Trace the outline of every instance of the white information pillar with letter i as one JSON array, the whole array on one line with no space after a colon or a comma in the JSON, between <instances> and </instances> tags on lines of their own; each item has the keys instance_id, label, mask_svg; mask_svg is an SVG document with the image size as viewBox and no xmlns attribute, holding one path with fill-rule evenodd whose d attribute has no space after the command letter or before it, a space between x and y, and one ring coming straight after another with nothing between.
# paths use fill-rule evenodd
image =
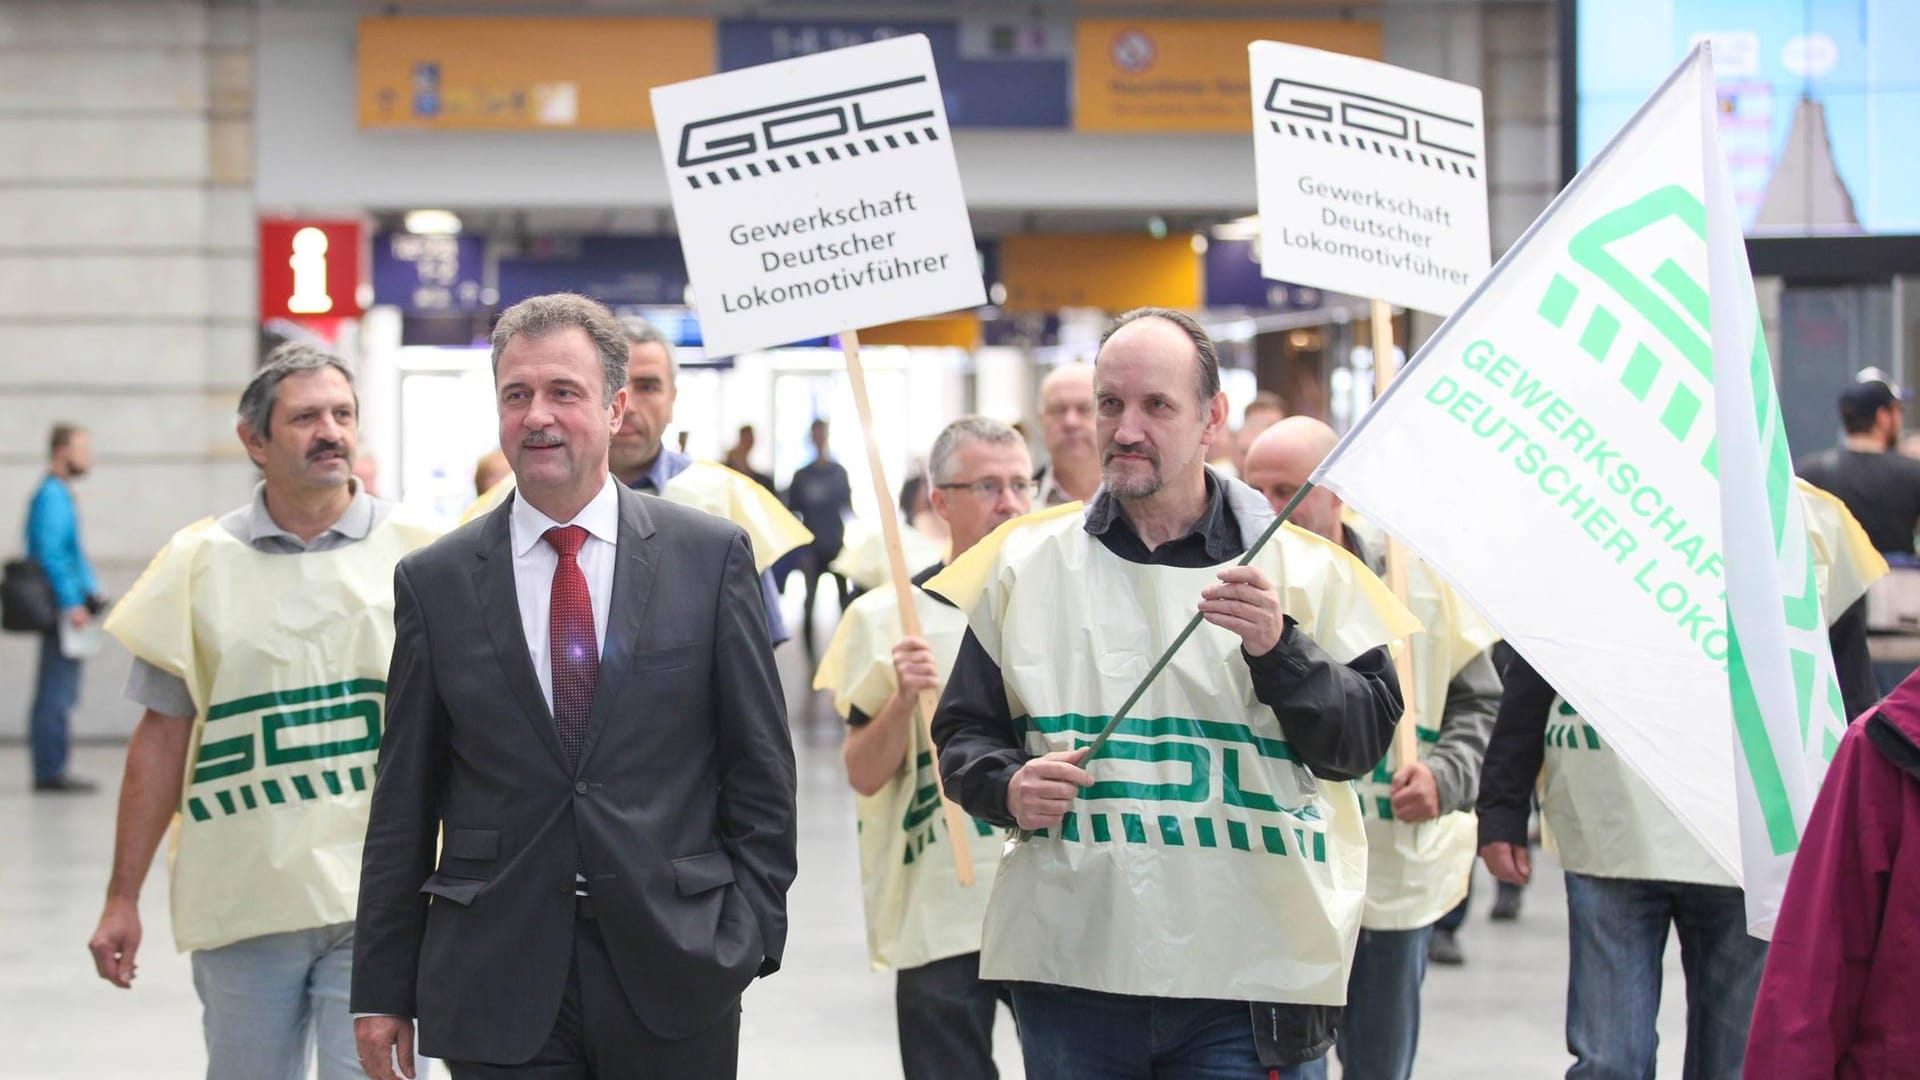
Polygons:
<instances>
[{"instance_id":1,"label":"white information pillar with letter i","mask_svg":"<svg viewBox=\"0 0 1920 1080\"><path fill-rule=\"evenodd\" d=\"M708 355L724 356L985 303L983 282L930 46L923 35L910 35L655 88L652 99L680 235Z\"/></svg>"},{"instance_id":2,"label":"white information pillar with letter i","mask_svg":"<svg viewBox=\"0 0 1920 1080\"><path fill-rule=\"evenodd\" d=\"M1482 95L1479 89L1377 62L1289 44L1256 41L1250 51L1263 274L1268 278L1363 296L1444 316L1450 314L1487 272L1490 262Z\"/></svg>"}]
</instances>

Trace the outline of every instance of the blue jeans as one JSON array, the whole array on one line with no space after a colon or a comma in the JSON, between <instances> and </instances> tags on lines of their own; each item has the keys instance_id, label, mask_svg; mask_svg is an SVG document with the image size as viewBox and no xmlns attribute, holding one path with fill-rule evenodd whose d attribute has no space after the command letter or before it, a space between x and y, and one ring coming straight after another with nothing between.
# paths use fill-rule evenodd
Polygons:
<instances>
[{"instance_id":1,"label":"blue jeans","mask_svg":"<svg viewBox=\"0 0 1920 1080\"><path fill-rule=\"evenodd\" d=\"M1344 1080L1407 1080L1412 1075L1420 1022L1421 989L1427 966L1427 947L1435 929L1431 926L1409 931L1361 931L1349 981L1348 1000L1338 1032L1337 1045ZM1321 1080L1328 1074L1325 1056L1309 1064L1308 1080Z\"/></svg>"},{"instance_id":2,"label":"blue jeans","mask_svg":"<svg viewBox=\"0 0 1920 1080\"><path fill-rule=\"evenodd\" d=\"M42 636L36 686L30 713L29 732L34 782L57 781L66 775L70 744L70 715L77 701L81 672L81 661L68 658L61 652L59 634L57 629Z\"/></svg>"},{"instance_id":3,"label":"blue jeans","mask_svg":"<svg viewBox=\"0 0 1920 1080\"><path fill-rule=\"evenodd\" d=\"M1014 1011L1020 1032L1026 1073L1037 1080L1269 1080L1276 1073L1257 1059L1250 1008L1246 1002L1143 998L1023 982L1012 984ZM1303 1065L1278 1069L1279 1080L1308 1080Z\"/></svg>"},{"instance_id":4,"label":"blue jeans","mask_svg":"<svg viewBox=\"0 0 1920 1080\"><path fill-rule=\"evenodd\" d=\"M317 1050L319 1080L361 1080L349 1003L354 927L350 923L301 931L266 935L191 954L194 983L203 1005L203 1024L208 1056L207 1080L306 1080Z\"/></svg>"},{"instance_id":5,"label":"blue jeans","mask_svg":"<svg viewBox=\"0 0 1920 1080\"><path fill-rule=\"evenodd\" d=\"M1687 1034L1682 1080L1737 1080L1741 1076L1750 1020L1766 955L1766 944L1746 934L1743 892L1738 888L1668 882L1600 878L1569 872L1565 874L1569 916L1568 1049L1576 1059L1567 1080L1647 1080L1655 1075L1656 1021L1662 991L1663 961L1670 925L1678 930L1686 982Z\"/></svg>"}]
</instances>

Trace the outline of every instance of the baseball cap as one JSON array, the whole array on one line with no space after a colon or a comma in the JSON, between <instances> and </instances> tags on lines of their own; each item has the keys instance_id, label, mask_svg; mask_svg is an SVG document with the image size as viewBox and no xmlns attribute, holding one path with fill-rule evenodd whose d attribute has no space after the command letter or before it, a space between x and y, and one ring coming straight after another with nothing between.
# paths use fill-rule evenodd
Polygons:
<instances>
[{"instance_id":1,"label":"baseball cap","mask_svg":"<svg viewBox=\"0 0 1920 1080\"><path fill-rule=\"evenodd\" d=\"M1840 393L1838 402L1840 416L1844 424L1851 430L1870 424L1874 415L1887 406L1898 404L1903 394L1897 394L1893 386L1880 378L1871 378L1853 383Z\"/></svg>"},{"instance_id":2,"label":"baseball cap","mask_svg":"<svg viewBox=\"0 0 1920 1080\"><path fill-rule=\"evenodd\" d=\"M1857 383L1862 384L1876 382L1883 384L1888 387L1897 399L1904 400L1911 398L1912 392L1909 388L1904 388L1882 369L1875 367L1868 367L1858 372L1855 378Z\"/></svg>"}]
</instances>

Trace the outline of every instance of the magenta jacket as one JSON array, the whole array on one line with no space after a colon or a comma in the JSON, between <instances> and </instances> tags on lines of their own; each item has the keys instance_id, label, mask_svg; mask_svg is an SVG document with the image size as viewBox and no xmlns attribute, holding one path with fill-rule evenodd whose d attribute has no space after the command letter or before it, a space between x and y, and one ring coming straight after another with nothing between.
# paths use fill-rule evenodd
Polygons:
<instances>
[{"instance_id":1,"label":"magenta jacket","mask_svg":"<svg viewBox=\"0 0 1920 1080\"><path fill-rule=\"evenodd\" d=\"M1751 1027L1745 1071L1748 1080L1864 1079L1920 1076L1920 746L1920 673L1914 674L1850 727L1823 783L1792 871L1770 950Z\"/></svg>"}]
</instances>

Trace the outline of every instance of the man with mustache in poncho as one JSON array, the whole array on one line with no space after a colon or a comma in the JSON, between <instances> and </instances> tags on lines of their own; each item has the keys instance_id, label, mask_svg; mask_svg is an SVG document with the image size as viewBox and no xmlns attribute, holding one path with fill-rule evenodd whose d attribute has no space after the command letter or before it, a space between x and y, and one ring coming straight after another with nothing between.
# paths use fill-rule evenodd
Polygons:
<instances>
[{"instance_id":1,"label":"man with mustache in poncho","mask_svg":"<svg viewBox=\"0 0 1920 1080\"><path fill-rule=\"evenodd\" d=\"M360 1075L347 1001L362 850L384 720L388 664L394 640L394 570L401 557L435 539L437 531L396 504L370 496L352 476L360 416L351 374L339 359L304 344L277 348L240 397L238 435L263 477L250 504L178 531L110 616L104 628L135 654L125 693L146 709L129 742L107 900L90 948L99 977L129 989L142 939L137 899L159 841L171 831L173 940L192 956L194 983L201 999L210 1080L306 1074L317 1057L318 1080L350 1080Z\"/></svg>"}]
</instances>

